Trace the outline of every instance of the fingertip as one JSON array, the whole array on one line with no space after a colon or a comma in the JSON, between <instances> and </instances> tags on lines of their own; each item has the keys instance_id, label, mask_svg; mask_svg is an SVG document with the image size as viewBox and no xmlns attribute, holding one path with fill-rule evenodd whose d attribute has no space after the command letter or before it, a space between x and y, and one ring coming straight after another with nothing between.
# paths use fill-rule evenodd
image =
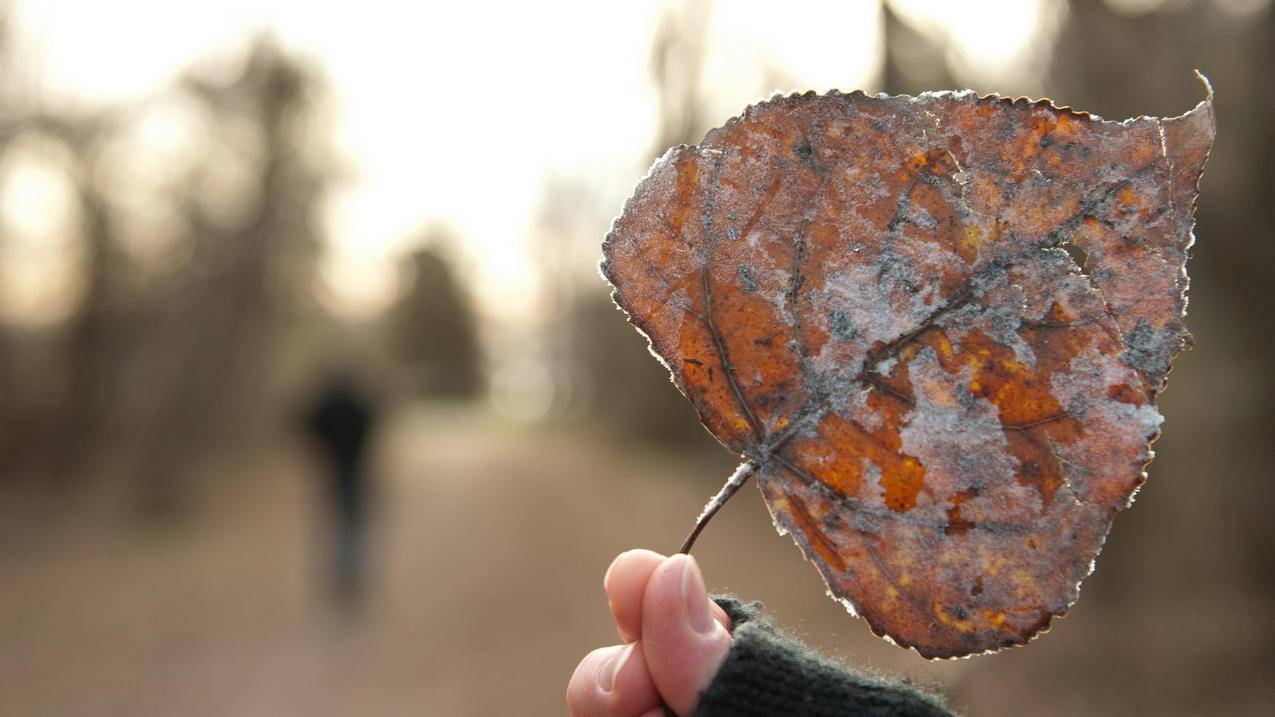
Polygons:
<instances>
[{"instance_id":1,"label":"fingertip","mask_svg":"<svg viewBox=\"0 0 1275 717\"><path fill-rule=\"evenodd\" d=\"M676 555L662 562L649 577L643 601L642 638L651 678L668 705L680 714L692 713L701 694L711 681L730 649L731 639L725 614L708 598L702 574L694 558L687 555Z\"/></svg>"},{"instance_id":2,"label":"fingertip","mask_svg":"<svg viewBox=\"0 0 1275 717\"><path fill-rule=\"evenodd\" d=\"M637 640L641 634L642 599L647 583L655 569L666 559L663 555L647 549L635 549L621 553L609 566L603 581L608 601L620 638L627 643Z\"/></svg>"},{"instance_id":3,"label":"fingertip","mask_svg":"<svg viewBox=\"0 0 1275 717\"><path fill-rule=\"evenodd\" d=\"M618 566L636 561L639 562L653 562L657 564L665 559L666 556L648 549L638 548L624 551L618 554L616 558L612 561L604 575L604 590L610 584L612 575Z\"/></svg>"}]
</instances>

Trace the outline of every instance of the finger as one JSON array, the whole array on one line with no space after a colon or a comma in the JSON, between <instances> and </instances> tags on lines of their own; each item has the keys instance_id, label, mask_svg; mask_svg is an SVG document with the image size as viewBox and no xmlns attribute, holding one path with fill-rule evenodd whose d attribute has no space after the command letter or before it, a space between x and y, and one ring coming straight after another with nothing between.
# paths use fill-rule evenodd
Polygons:
<instances>
[{"instance_id":1,"label":"finger","mask_svg":"<svg viewBox=\"0 0 1275 717\"><path fill-rule=\"evenodd\" d=\"M658 553L643 548L623 552L613 561L604 578L604 588L607 594L608 601L620 638L626 643L638 640L641 633L642 598L651 574L666 558Z\"/></svg>"},{"instance_id":2,"label":"finger","mask_svg":"<svg viewBox=\"0 0 1275 717\"><path fill-rule=\"evenodd\" d=\"M626 645L601 648L590 653L579 663L568 685L567 702L572 717L635 717L660 708L661 699L648 672L641 642Z\"/></svg>"},{"instance_id":3,"label":"finger","mask_svg":"<svg viewBox=\"0 0 1275 717\"><path fill-rule=\"evenodd\" d=\"M642 640L648 669L654 684L668 705L679 714L692 714L703 690L707 688L730 649L731 637L714 605L708 598L702 575L694 559L688 555L676 555L660 564L651 576L644 595L642 619Z\"/></svg>"},{"instance_id":4,"label":"finger","mask_svg":"<svg viewBox=\"0 0 1275 717\"><path fill-rule=\"evenodd\" d=\"M659 553L644 549L634 549L621 554L613 561L604 578L604 587L608 596L608 601L619 635L624 642L631 642L640 638L641 629L642 597L650 577L656 567L667 558ZM716 603L712 603L712 609L715 617L725 628L730 629L731 621L727 614Z\"/></svg>"}]
</instances>

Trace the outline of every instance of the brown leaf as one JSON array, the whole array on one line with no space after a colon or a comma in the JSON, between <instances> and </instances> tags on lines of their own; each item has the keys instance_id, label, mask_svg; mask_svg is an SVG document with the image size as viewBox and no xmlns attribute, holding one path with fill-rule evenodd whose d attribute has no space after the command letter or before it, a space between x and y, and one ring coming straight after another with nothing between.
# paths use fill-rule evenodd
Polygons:
<instances>
[{"instance_id":1,"label":"brown leaf","mask_svg":"<svg viewBox=\"0 0 1275 717\"><path fill-rule=\"evenodd\" d=\"M746 460L725 495L757 469L760 487L779 531L790 533L837 598L865 617L875 632L930 657L962 656L1027 642L1073 603L1113 520L1143 481L1162 419L1153 403L1174 358L1190 339L1183 322L1196 189L1216 130L1210 97L1182 117L1111 122L1048 103L950 92L898 97L810 93L770 99L709 133L699 146L672 148L641 182L605 241L603 268L618 303L642 332L715 437Z\"/></svg>"}]
</instances>

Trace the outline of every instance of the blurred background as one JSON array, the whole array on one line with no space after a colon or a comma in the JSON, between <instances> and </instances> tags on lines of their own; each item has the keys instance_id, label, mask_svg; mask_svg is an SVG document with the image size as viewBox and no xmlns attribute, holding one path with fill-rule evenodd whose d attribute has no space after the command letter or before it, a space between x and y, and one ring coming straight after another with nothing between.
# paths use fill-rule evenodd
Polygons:
<instances>
[{"instance_id":1,"label":"blurred background","mask_svg":"<svg viewBox=\"0 0 1275 717\"><path fill-rule=\"evenodd\" d=\"M736 462L710 438L613 305L595 267L608 224L653 159L779 89L908 92L955 87L1052 99L1111 118L1181 114L1204 97L1191 69L1207 73L1217 90L1218 139L1200 200L1189 315L1198 345L1181 357L1161 406L1167 418L1149 483L1118 523L1077 607L1031 647L955 662L929 662L877 639L833 601L788 538L777 536L752 488L722 511L695 548L711 588L765 601L783 623L827 652L943 690L968 714L1260 714L1275 700L1275 497L1271 360L1275 255L1275 15L1268 0L1103 0L760 2L359 3L0 0L0 715L563 714L565 681L588 648L614 641L600 583L610 558L629 546L671 551Z\"/></svg>"}]
</instances>

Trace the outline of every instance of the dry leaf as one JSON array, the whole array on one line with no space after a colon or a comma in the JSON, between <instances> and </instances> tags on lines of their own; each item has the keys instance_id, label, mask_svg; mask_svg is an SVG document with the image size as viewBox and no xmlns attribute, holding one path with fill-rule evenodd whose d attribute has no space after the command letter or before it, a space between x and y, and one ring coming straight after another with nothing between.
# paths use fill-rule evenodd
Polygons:
<instances>
[{"instance_id":1,"label":"dry leaf","mask_svg":"<svg viewBox=\"0 0 1275 717\"><path fill-rule=\"evenodd\" d=\"M810 93L770 99L708 134L699 146L672 148L641 182L605 241L603 270L622 306L715 437L746 460L707 514L754 472L778 530L790 533L837 598L865 617L875 632L928 657L962 656L1027 642L1073 603L1114 518L1140 486L1162 419L1154 404L1173 359L1190 340L1184 325L1187 262L1198 183L1216 131L1210 97L1182 117L1112 122L1048 103L948 92L898 97Z\"/></svg>"}]
</instances>

